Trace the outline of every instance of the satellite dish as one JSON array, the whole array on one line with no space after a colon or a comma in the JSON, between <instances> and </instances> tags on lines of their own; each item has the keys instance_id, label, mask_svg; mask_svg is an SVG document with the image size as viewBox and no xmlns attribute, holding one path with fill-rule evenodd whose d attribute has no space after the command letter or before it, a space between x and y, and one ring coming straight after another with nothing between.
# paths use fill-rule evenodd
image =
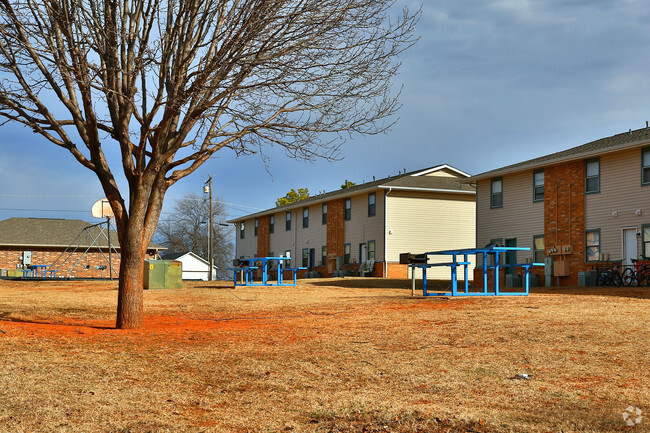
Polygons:
<instances>
[{"instance_id":1,"label":"satellite dish","mask_svg":"<svg viewBox=\"0 0 650 433\"><path fill-rule=\"evenodd\" d=\"M110 218L114 216L112 209L109 202L106 198L104 198L99 200L94 203L91 209L91 213L92 217L99 218Z\"/></svg>"}]
</instances>

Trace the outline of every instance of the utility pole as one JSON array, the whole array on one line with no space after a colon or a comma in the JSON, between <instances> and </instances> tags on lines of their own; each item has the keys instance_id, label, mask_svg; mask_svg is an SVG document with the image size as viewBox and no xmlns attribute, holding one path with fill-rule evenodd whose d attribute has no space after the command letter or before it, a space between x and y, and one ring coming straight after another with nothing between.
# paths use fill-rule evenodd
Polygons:
<instances>
[{"instance_id":1,"label":"utility pole","mask_svg":"<svg viewBox=\"0 0 650 433\"><path fill-rule=\"evenodd\" d=\"M208 179L205 183L204 192L209 192L209 237L208 235L209 243L209 272L208 281L213 281L213 214L212 191L212 178L210 175Z\"/></svg>"}]
</instances>

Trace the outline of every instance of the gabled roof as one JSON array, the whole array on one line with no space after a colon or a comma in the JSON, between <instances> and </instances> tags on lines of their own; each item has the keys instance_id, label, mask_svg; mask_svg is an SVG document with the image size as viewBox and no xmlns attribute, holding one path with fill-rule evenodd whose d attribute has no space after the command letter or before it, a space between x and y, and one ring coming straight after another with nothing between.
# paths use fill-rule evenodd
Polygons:
<instances>
[{"instance_id":1,"label":"gabled roof","mask_svg":"<svg viewBox=\"0 0 650 433\"><path fill-rule=\"evenodd\" d=\"M589 158L623 150L643 147L650 144L650 128L645 128L627 132L604 138L562 151L496 169L472 176L465 180L465 182L473 182L484 179L527 170L532 170L565 162Z\"/></svg>"},{"instance_id":2,"label":"gabled roof","mask_svg":"<svg viewBox=\"0 0 650 433\"><path fill-rule=\"evenodd\" d=\"M473 187L465 183L461 183L461 178L468 178L468 174L447 164L436 166L416 171L400 173L396 176L392 176L350 187L320 194L283 206L279 206L259 212L229 220L226 222L233 223L256 217L273 214L279 212L286 211L314 204L327 202L339 198L348 197L378 189L406 190L449 193L472 194L477 193ZM433 172L446 170L456 173L459 177L426 176Z\"/></svg>"},{"instance_id":3,"label":"gabled roof","mask_svg":"<svg viewBox=\"0 0 650 433\"><path fill-rule=\"evenodd\" d=\"M161 254L160 256L162 260L178 260L186 256L191 256L203 263L207 266L209 266L209 262L198 255L190 251L175 253L169 253ZM214 270L219 268L213 264Z\"/></svg>"},{"instance_id":4,"label":"gabled roof","mask_svg":"<svg viewBox=\"0 0 650 433\"><path fill-rule=\"evenodd\" d=\"M84 229L94 225L85 221L78 220L43 218L10 218L0 222L0 245L25 248L44 247L66 248L72 244L87 247L94 245L92 238L84 233ZM108 248L108 241L105 236L98 236L94 243L102 248ZM116 232L110 231L111 247L119 248L119 240ZM159 245L151 244L150 249L167 249Z\"/></svg>"}]
</instances>

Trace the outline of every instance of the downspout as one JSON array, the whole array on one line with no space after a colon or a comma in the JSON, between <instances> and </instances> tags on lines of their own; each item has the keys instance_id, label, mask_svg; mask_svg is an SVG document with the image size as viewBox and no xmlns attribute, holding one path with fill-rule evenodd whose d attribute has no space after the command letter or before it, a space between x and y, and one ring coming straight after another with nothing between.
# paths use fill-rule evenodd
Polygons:
<instances>
[{"instance_id":1,"label":"downspout","mask_svg":"<svg viewBox=\"0 0 650 433\"><path fill-rule=\"evenodd\" d=\"M385 191L384 200L384 278L387 279L388 277L387 254L387 245L388 241L387 228L387 214L388 216L387 207L387 200L388 196L393 189L389 187L388 191Z\"/></svg>"}]
</instances>

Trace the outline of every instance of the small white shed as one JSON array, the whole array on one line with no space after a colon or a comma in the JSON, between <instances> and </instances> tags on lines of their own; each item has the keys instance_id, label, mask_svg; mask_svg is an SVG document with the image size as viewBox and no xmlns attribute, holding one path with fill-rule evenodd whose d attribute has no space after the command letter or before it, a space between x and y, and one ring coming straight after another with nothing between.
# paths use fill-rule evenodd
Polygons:
<instances>
[{"instance_id":1,"label":"small white shed","mask_svg":"<svg viewBox=\"0 0 650 433\"><path fill-rule=\"evenodd\" d=\"M192 252L184 252L182 253L168 253L160 256L164 260L174 260L182 262L182 280L195 280L208 281L209 262ZM213 266L213 273L212 271L213 281L216 277L216 266Z\"/></svg>"}]
</instances>

